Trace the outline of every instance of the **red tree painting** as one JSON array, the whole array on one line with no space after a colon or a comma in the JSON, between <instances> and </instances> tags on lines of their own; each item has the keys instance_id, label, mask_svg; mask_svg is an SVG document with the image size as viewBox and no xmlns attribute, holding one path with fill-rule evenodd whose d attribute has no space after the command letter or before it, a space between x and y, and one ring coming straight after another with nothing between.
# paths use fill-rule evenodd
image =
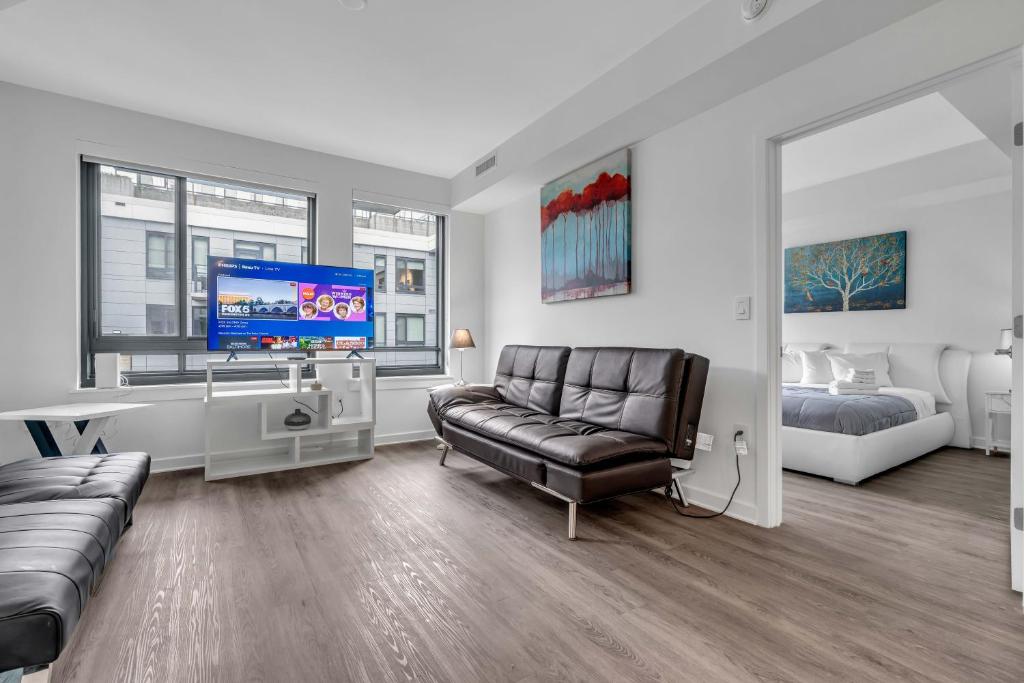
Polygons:
<instances>
[{"instance_id":1,"label":"red tree painting","mask_svg":"<svg viewBox=\"0 0 1024 683\"><path fill-rule=\"evenodd\" d=\"M630 292L631 270L631 202L630 163L628 150L622 150L545 185L541 192L542 297L544 303L626 293Z\"/></svg>"}]
</instances>

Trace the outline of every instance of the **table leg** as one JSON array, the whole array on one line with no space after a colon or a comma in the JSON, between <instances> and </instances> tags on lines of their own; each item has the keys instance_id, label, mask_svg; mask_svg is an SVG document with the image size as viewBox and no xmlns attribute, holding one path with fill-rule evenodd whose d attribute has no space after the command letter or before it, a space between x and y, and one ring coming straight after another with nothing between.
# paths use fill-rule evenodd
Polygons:
<instances>
[{"instance_id":1,"label":"table leg","mask_svg":"<svg viewBox=\"0 0 1024 683\"><path fill-rule=\"evenodd\" d=\"M63 455L46 421L38 420L26 420L25 424L39 452L42 457L57 457Z\"/></svg>"},{"instance_id":2,"label":"table leg","mask_svg":"<svg viewBox=\"0 0 1024 683\"><path fill-rule=\"evenodd\" d=\"M79 421L75 423L80 435L73 445L71 451L71 455L103 454L107 452L105 447L100 439L100 436L109 418L105 417L101 417L90 420Z\"/></svg>"}]
</instances>

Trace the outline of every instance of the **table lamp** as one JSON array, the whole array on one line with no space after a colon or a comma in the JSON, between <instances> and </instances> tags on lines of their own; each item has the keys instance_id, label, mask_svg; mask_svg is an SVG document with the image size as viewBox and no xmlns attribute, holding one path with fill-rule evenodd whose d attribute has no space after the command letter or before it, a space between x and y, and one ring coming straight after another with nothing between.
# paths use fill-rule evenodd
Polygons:
<instances>
[{"instance_id":1,"label":"table lamp","mask_svg":"<svg viewBox=\"0 0 1024 683\"><path fill-rule=\"evenodd\" d=\"M995 355L1003 355L1012 356L1012 350L1013 342L1012 329L1001 329L999 348L995 351Z\"/></svg>"},{"instance_id":2,"label":"table lamp","mask_svg":"<svg viewBox=\"0 0 1024 683\"><path fill-rule=\"evenodd\" d=\"M463 362L462 352L468 348L475 348L475 344L469 329L457 329L453 331L450 343L450 348L459 351L460 363L460 376L456 385L461 386L465 385L466 383L463 377Z\"/></svg>"}]
</instances>

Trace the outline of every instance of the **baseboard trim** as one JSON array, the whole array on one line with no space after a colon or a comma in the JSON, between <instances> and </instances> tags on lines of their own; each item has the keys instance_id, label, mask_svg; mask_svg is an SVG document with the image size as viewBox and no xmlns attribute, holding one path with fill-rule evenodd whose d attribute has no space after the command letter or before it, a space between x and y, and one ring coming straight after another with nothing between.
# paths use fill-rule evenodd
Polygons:
<instances>
[{"instance_id":1,"label":"baseboard trim","mask_svg":"<svg viewBox=\"0 0 1024 683\"><path fill-rule=\"evenodd\" d=\"M723 509L728 501L728 497L708 490L688 485L681 485L689 503L715 512ZM750 502L734 499L729 508L724 515L758 527L757 507Z\"/></svg>"},{"instance_id":2,"label":"baseboard trim","mask_svg":"<svg viewBox=\"0 0 1024 683\"><path fill-rule=\"evenodd\" d=\"M151 472L159 473L202 468L205 464L205 453L196 453L154 458L151 463ZM380 435L375 435L374 444L378 446L428 440L437 436L432 429ZM270 447L240 449L218 453L221 457L235 455L245 455L276 452L281 448Z\"/></svg>"},{"instance_id":3,"label":"baseboard trim","mask_svg":"<svg viewBox=\"0 0 1024 683\"><path fill-rule=\"evenodd\" d=\"M972 439L972 448L984 450L986 446L987 441L984 437L974 436ZM1005 441L996 441L993 445L1001 451L1006 451L1007 453L1010 449L1010 443Z\"/></svg>"}]
</instances>

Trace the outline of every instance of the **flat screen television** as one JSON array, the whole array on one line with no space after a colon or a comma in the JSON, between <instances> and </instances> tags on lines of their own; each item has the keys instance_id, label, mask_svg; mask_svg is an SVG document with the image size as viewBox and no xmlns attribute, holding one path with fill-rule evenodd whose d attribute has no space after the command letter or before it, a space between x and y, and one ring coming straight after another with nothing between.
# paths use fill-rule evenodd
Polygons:
<instances>
[{"instance_id":1,"label":"flat screen television","mask_svg":"<svg viewBox=\"0 0 1024 683\"><path fill-rule=\"evenodd\" d=\"M207 348L211 351L285 351L356 350L372 347L374 334L373 271L366 269L210 256L208 262L209 298L208 303Z\"/></svg>"}]
</instances>

